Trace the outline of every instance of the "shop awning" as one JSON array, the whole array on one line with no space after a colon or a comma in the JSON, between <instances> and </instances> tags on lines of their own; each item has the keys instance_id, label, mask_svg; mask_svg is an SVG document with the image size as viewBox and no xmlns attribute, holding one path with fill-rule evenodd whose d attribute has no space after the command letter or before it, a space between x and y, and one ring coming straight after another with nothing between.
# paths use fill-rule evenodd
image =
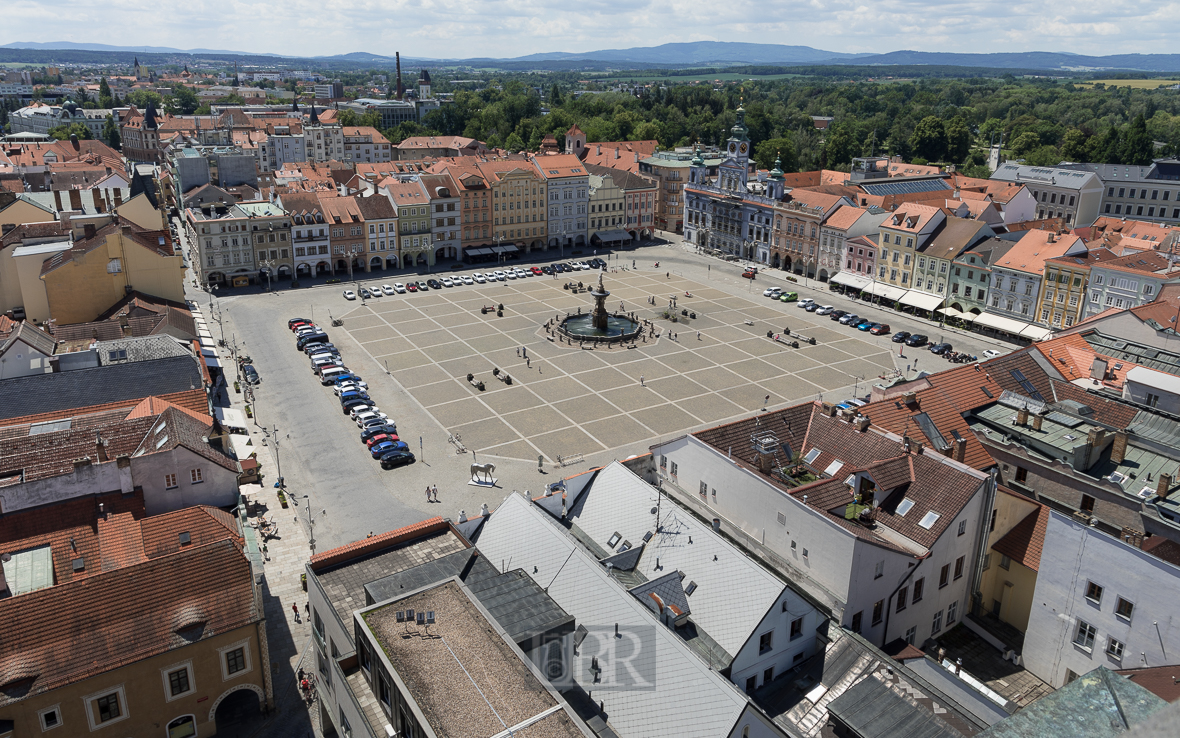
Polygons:
<instances>
[{"instance_id":1,"label":"shop awning","mask_svg":"<svg viewBox=\"0 0 1180 738\"><path fill-rule=\"evenodd\" d=\"M1052 335L1052 331L1037 325L1029 324L1023 329L1021 331L1020 335L1029 338L1034 341L1040 341Z\"/></svg>"},{"instance_id":2,"label":"shop awning","mask_svg":"<svg viewBox=\"0 0 1180 738\"><path fill-rule=\"evenodd\" d=\"M933 310L942 304L946 298L942 296L926 293L915 290L910 290L899 299L902 304L911 306L926 310Z\"/></svg>"},{"instance_id":3,"label":"shop awning","mask_svg":"<svg viewBox=\"0 0 1180 738\"><path fill-rule=\"evenodd\" d=\"M976 317L976 324L993 328L1014 335L1020 335L1021 331L1030 325L1025 322L985 312Z\"/></svg>"},{"instance_id":4,"label":"shop awning","mask_svg":"<svg viewBox=\"0 0 1180 738\"><path fill-rule=\"evenodd\" d=\"M977 316L975 313L966 312L966 313L960 311L952 307L947 307L945 308L940 308L935 311L943 314L948 317L962 320L965 322L971 322L975 320Z\"/></svg>"},{"instance_id":5,"label":"shop awning","mask_svg":"<svg viewBox=\"0 0 1180 738\"><path fill-rule=\"evenodd\" d=\"M632 240L630 234L623 230L617 230L601 231L596 234L600 240L605 242L622 241Z\"/></svg>"},{"instance_id":6,"label":"shop awning","mask_svg":"<svg viewBox=\"0 0 1180 738\"><path fill-rule=\"evenodd\" d=\"M841 271L829 279L831 283L843 285L856 289L863 289L871 283L871 279L863 275Z\"/></svg>"},{"instance_id":7,"label":"shop awning","mask_svg":"<svg viewBox=\"0 0 1180 738\"><path fill-rule=\"evenodd\" d=\"M869 294L880 296L892 300L899 300L907 291L902 289L878 282L873 282L863 289Z\"/></svg>"},{"instance_id":8,"label":"shop awning","mask_svg":"<svg viewBox=\"0 0 1180 738\"><path fill-rule=\"evenodd\" d=\"M204 358L206 366L211 367L220 368L222 365L219 360L215 357L205 356Z\"/></svg>"},{"instance_id":9,"label":"shop awning","mask_svg":"<svg viewBox=\"0 0 1180 738\"><path fill-rule=\"evenodd\" d=\"M216 418L222 425L231 428L247 428L247 421L244 414L241 410L230 407L226 408L218 407L214 407L214 413Z\"/></svg>"}]
</instances>

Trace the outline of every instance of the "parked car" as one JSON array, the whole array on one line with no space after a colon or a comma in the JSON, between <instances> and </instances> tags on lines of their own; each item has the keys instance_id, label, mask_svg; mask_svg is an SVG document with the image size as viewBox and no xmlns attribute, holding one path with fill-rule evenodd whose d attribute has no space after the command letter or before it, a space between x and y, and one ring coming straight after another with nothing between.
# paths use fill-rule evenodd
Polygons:
<instances>
[{"instance_id":1,"label":"parked car","mask_svg":"<svg viewBox=\"0 0 1180 738\"><path fill-rule=\"evenodd\" d=\"M932 344L929 350L936 355L943 355L950 352L953 348L951 344L943 342L943 343Z\"/></svg>"},{"instance_id":2,"label":"parked car","mask_svg":"<svg viewBox=\"0 0 1180 738\"><path fill-rule=\"evenodd\" d=\"M384 431L372 435L363 442L370 448L380 443L387 441L396 443L401 439L394 433Z\"/></svg>"},{"instance_id":3,"label":"parked car","mask_svg":"<svg viewBox=\"0 0 1180 738\"><path fill-rule=\"evenodd\" d=\"M895 343L901 343L907 340L911 335L909 332L901 331L896 333L892 336L891 341Z\"/></svg>"},{"instance_id":4,"label":"parked car","mask_svg":"<svg viewBox=\"0 0 1180 738\"><path fill-rule=\"evenodd\" d=\"M386 295L392 296L398 293L394 286L386 284L381 286L381 291Z\"/></svg>"},{"instance_id":5,"label":"parked car","mask_svg":"<svg viewBox=\"0 0 1180 738\"><path fill-rule=\"evenodd\" d=\"M356 300L357 296L356 293L351 290L344 290L343 295L346 300Z\"/></svg>"},{"instance_id":6,"label":"parked car","mask_svg":"<svg viewBox=\"0 0 1180 738\"><path fill-rule=\"evenodd\" d=\"M294 331L297 326L306 324L307 325L314 325L310 319L302 318L293 318L288 321L288 326L290 330Z\"/></svg>"},{"instance_id":7,"label":"parked car","mask_svg":"<svg viewBox=\"0 0 1180 738\"><path fill-rule=\"evenodd\" d=\"M372 413L359 416L356 421L358 427L363 429L369 427L377 425L383 425L387 423L389 419L384 413Z\"/></svg>"},{"instance_id":8,"label":"parked car","mask_svg":"<svg viewBox=\"0 0 1180 738\"><path fill-rule=\"evenodd\" d=\"M853 325L855 320L856 321L860 320L860 317L854 313L849 313L844 316L840 318L838 322L843 325Z\"/></svg>"},{"instance_id":9,"label":"parked car","mask_svg":"<svg viewBox=\"0 0 1180 738\"><path fill-rule=\"evenodd\" d=\"M993 349L983 350L982 355L985 359L991 359L996 358L1002 355L1001 351Z\"/></svg>"},{"instance_id":10,"label":"parked car","mask_svg":"<svg viewBox=\"0 0 1180 738\"><path fill-rule=\"evenodd\" d=\"M362 442L366 442L375 436L382 435L396 435L396 427L392 422L388 422L380 426L374 426L366 429L361 432L360 437Z\"/></svg>"},{"instance_id":11,"label":"parked car","mask_svg":"<svg viewBox=\"0 0 1180 738\"><path fill-rule=\"evenodd\" d=\"M399 466L411 464L415 462L415 458L411 451L405 450L395 450L382 455L379 459L382 469L391 469Z\"/></svg>"},{"instance_id":12,"label":"parked car","mask_svg":"<svg viewBox=\"0 0 1180 738\"><path fill-rule=\"evenodd\" d=\"M873 335L883 335L889 333L891 329L889 325L887 324L878 323L869 329L869 332Z\"/></svg>"},{"instance_id":13,"label":"parked car","mask_svg":"<svg viewBox=\"0 0 1180 738\"><path fill-rule=\"evenodd\" d=\"M454 281L449 277L443 277L441 280L441 284L445 287L454 287Z\"/></svg>"},{"instance_id":14,"label":"parked car","mask_svg":"<svg viewBox=\"0 0 1180 738\"><path fill-rule=\"evenodd\" d=\"M473 281L477 283L483 284L487 282L486 276L482 273L477 272L472 275Z\"/></svg>"},{"instance_id":15,"label":"parked car","mask_svg":"<svg viewBox=\"0 0 1180 738\"><path fill-rule=\"evenodd\" d=\"M437 279L432 278L425 281L428 287L432 289L442 289L442 283Z\"/></svg>"},{"instance_id":16,"label":"parked car","mask_svg":"<svg viewBox=\"0 0 1180 738\"><path fill-rule=\"evenodd\" d=\"M320 353L326 351L336 351L336 349L332 343L328 342L322 342L318 343L308 344L303 347L302 351L309 356L316 353Z\"/></svg>"},{"instance_id":17,"label":"parked car","mask_svg":"<svg viewBox=\"0 0 1180 738\"><path fill-rule=\"evenodd\" d=\"M248 383L256 385L260 383L260 378L254 366L250 364L246 364L242 366L242 371Z\"/></svg>"},{"instance_id":18,"label":"parked car","mask_svg":"<svg viewBox=\"0 0 1180 738\"><path fill-rule=\"evenodd\" d=\"M302 350L310 345L328 343L328 335L321 333L309 335L305 336L298 339L296 346L297 350Z\"/></svg>"},{"instance_id":19,"label":"parked car","mask_svg":"<svg viewBox=\"0 0 1180 738\"><path fill-rule=\"evenodd\" d=\"M384 441L370 447L370 453L376 460L385 454L400 451L408 451L408 446L405 442L399 441Z\"/></svg>"},{"instance_id":20,"label":"parked car","mask_svg":"<svg viewBox=\"0 0 1180 738\"><path fill-rule=\"evenodd\" d=\"M814 300L810 298L804 298L796 303L798 308L806 309L810 305L814 304Z\"/></svg>"},{"instance_id":21,"label":"parked car","mask_svg":"<svg viewBox=\"0 0 1180 738\"><path fill-rule=\"evenodd\" d=\"M870 320L866 319L860 323L855 327L860 331L868 331L874 327L878 324Z\"/></svg>"},{"instance_id":22,"label":"parked car","mask_svg":"<svg viewBox=\"0 0 1180 738\"><path fill-rule=\"evenodd\" d=\"M398 282L393 285L393 288L396 293L402 294L406 293L407 289L403 283Z\"/></svg>"},{"instance_id":23,"label":"parked car","mask_svg":"<svg viewBox=\"0 0 1180 738\"><path fill-rule=\"evenodd\" d=\"M829 316L830 320L838 321L848 314L846 311L841 310L837 309L832 312Z\"/></svg>"},{"instance_id":24,"label":"parked car","mask_svg":"<svg viewBox=\"0 0 1180 738\"><path fill-rule=\"evenodd\" d=\"M474 282L473 277L464 275L460 278L463 285L472 285Z\"/></svg>"},{"instance_id":25,"label":"parked car","mask_svg":"<svg viewBox=\"0 0 1180 738\"><path fill-rule=\"evenodd\" d=\"M818 302L810 301L804 308L807 312L812 313L817 311L821 307Z\"/></svg>"},{"instance_id":26,"label":"parked car","mask_svg":"<svg viewBox=\"0 0 1180 738\"><path fill-rule=\"evenodd\" d=\"M873 322L868 318L859 318L854 322L850 321L848 325L860 331L861 326L871 326Z\"/></svg>"},{"instance_id":27,"label":"parked car","mask_svg":"<svg viewBox=\"0 0 1180 738\"><path fill-rule=\"evenodd\" d=\"M416 282L412 282L407 284L406 288L408 292L413 293L418 292L418 286Z\"/></svg>"},{"instance_id":28,"label":"parked car","mask_svg":"<svg viewBox=\"0 0 1180 738\"><path fill-rule=\"evenodd\" d=\"M756 272L751 270L746 270L740 275L744 278L750 279L752 280L756 278Z\"/></svg>"},{"instance_id":29,"label":"parked car","mask_svg":"<svg viewBox=\"0 0 1180 738\"><path fill-rule=\"evenodd\" d=\"M815 310L815 315L827 315L831 314L834 310L833 306L827 305L829 306L822 306Z\"/></svg>"},{"instance_id":30,"label":"parked car","mask_svg":"<svg viewBox=\"0 0 1180 738\"><path fill-rule=\"evenodd\" d=\"M779 300L784 303L788 302L792 302L798 300L798 294L795 292L784 292L779 295Z\"/></svg>"},{"instance_id":31,"label":"parked car","mask_svg":"<svg viewBox=\"0 0 1180 738\"><path fill-rule=\"evenodd\" d=\"M554 270L552 266L541 266L541 272L545 275L554 275Z\"/></svg>"},{"instance_id":32,"label":"parked car","mask_svg":"<svg viewBox=\"0 0 1180 738\"><path fill-rule=\"evenodd\" d=\"M764 297L777 297L776 293L781 293L781 288L771 287L766 289L763 293Z\"/></svg>"},{"instance_id":33,"label":"parked car","mask_svg":"<svg viewBox=\"0 0 1180 738\"><path fill-rule=\"evenodd\" d=\"M367 288L363 287L360 290L360 296L365 299L369 299L373 297L373 295Z\"/></svg>"},{"instance_id":34,"label":"parked car","mask_svg":"<svg viewBox=\"0 0 1180 738\"><path fill-rule=\"evenodd\" d=\"M564 273L566 270L564 265L559 263L550 264L550 268L556 273Z\"/></svg>"},{"instance_id":35,"label":"parked car","mask_svg":"<svg viewBox=\"0 0 1180 738\"><path fill-rule=\"evenodd\" d=\"M352 410L357 407L362 405L366 406L372 401L367 398L354 397L341 402L342 412L346 415L350 415Z\"/></svg>"},{"instance_id":36,"label":"parked car","mask_svg":"<svg viewBox=\"0 0 1180 738\"><path fill-rule=\"evenodd\" d=\"M905 340L905 345L909 347L921 347L926 345L928 341L928 337L926 335L918 334L912 334L909 338Z\"/></svg>"}]
</instances>

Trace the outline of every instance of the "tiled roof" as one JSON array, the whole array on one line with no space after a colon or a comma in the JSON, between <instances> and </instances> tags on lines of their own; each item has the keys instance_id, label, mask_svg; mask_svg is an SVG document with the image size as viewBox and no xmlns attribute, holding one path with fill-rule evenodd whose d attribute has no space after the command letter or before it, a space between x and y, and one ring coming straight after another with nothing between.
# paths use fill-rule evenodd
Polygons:
<instances>
[{"instance_id":1,"label":"tiled roof","mask_svg":"<svg viewBox=\"0 0 1180 738\"><path fill-rule=\"evenodd\" d=\"M1038 571L1050 510L1046 505L1038 505L1037 509L1030 513L992 546L993 550L1034 571Z\"/></svg>"},{"instance_id":2,"label":"tiled roof","mask_svg":"<svg viewBox=\"0 0 1180 738\"><path fill-rule=\"evenodd\" d=\"M112 223L96 231L93 237L74 241L73 248L59 252L44 262L40 272L43 276L70 262L106 245L108 237L118 232L122 233L124 241L131 241L160 256L169 257L174 255L173 247L170 235L164 231L144 229L130 221L120 217Z\"/></svg>"},{"instance_id":3,"label":"tiled roof","mask_svg":"<svg viewBox=\"0 0 1180 738\"><path fill-rule=\"evenodd\" d=\"M397 217L397 211L392 205L387 197L379 196L373 196L369 197L356 198L357 205L363 217L366 221L371 220L392 219Z\"/></svg>"},{"instance_id":4,"label":"tiled roof","mask_svg":"<svg viewBox=\"0 0 1180 738\"><path fill-rule=\"evenodd\" d=\"M818 208L828 213L839 205L841 201L842 196L800 189L794 190L789 194L790 199L801 203L809 207Z\"/></svg>"},{"instance_id":5,"label":"tiled roof","mask_svg":"<svg viewBox=\"0 0 1180 738\"><path fill-rule=\"evenodd\" d=\"M78 427L80 423L90 423L85 419L95 415L116 411L127 413L149 401L165 402L202 417L207 417L208 399L204 389L195 389L146 398L135 398L94 405L81 408L72 408L39 413L4 419L0 428L0 436L9 436L13 427L64 419L72 419L74 427Z\"/></svg>"},{"instance_id":6,"label":"tiled roof","mask_svg":"<svg viewBox=\"0 0 1180 738\"><path fill-rule=\"evenodd\" d=\"M1167 702L1175 702L1180 701L1180 668L1176 665L1165 665L1167 666L1148 667L1133 669L1122 669L1115 672L1144 688Z\"/></svg>"},{"instance_id":7,"label":"tiled roof","mask_svg":"<svg viewBox=\"0 0 1180 738\"><path fill-rule=\"evenodd\" d=\"M945 219L938 231L922 250L923 254L930 257L952 260L978 242L995 234L985 222L951 216Z\"/></svg>"},{"instance_id":8,"label":"tiled roof","mask_svg":"<svg viewBox=\"0 0 1180 738\"><path fill-rule=\"evenodd\" d=\"M155 453L173 449L182 446L212 462L236 473L240 471L237 461L209 444L206 440L212 427L212 419L205 421L195 414L177 407L168 407L158 417L159 422L144 437L134 455Z\"/></svg>"},{"instance_id":9,"label":"tiled roof","mask_svg":"<svg viewBox=\"0 0 1180 738\"><path fill-rule=\"evenodd\" d=\"M658 184L652 179L641 175L633 171L628 171L608 166L601 166L591 163L587 163L587 170L592 174L600 176L611 176L615 184L625 192L658 188Z\"/></svg>"},{"instance_id":10,"label":"tiled roof","mask_svg":"<svg viewBox=\"0 0 1180 738\"><path fill-rule=\"evenodd\" d=\"M846 230L855 224L857 220L869 211L858 207L845 206L840 208L827 219L825 223L825 227L839 230Z\"/></svg>"},{"instance_id":11,"label":"tiled roof","mask_svg":"<svg viewBox=\"0 0 1180 738\"><path fill-rule=\"evenodd\" d=\"M0 248L30 240L34 242L56 240L61 237L68 237L70 230L68 224L57 221L47 221L34 223L20 224L0 237Z\"/></svg>"},{"instance_id":12,"label":"tiled roof","mask_svg":"<svg viewBox=\"0 0 1180 738\"><path fill-rule=\"evenodd\" d=\"M9 426L0 442L0 473L5 476L20 474L21 482L29 482L73 473L75 460L85 459L88 464L98 461L98 441L101 436L107 460L114 460L117 456L133 454L152 426L155 418L145 417L127 421L116 413L108 413L105 420L96 426L85 424L81 427L51 432L18 434L18 427Z\"/></svg>"},{"instance_id":13,"label":"tiled roof","mask_svg":"<svg viewBox=\"0 0 1180 738\"><path fill-rule=\"evenodd\" d=\"M56 342L53 337L43 331L28 321L21 321L9 334L6 340L0 344L0 354L4 354L9 348L19 341L46 356L54 355L56 347Z\"/></svg>"},{"instance_id":14,"label":"tiled roof","mask_svg":"<svg viewBox=\"0 0 1180 738\"><path fill-rule=\"evenodd\" d=\"M773 430L780 443L790 442L791 451L806 455L813 449L819 452L806 466L820 474L838 460L844 464L834 472L837 476L792 488L771 475L765 480L813 508L825 512L833 522L861 537L892 548L898 546L862 525L843 518L843 508L852 498L843 480L853 470L877 467L890 484L901 484L881 504L876 521L929 549L983 484L984 477L941 456L929 446L920 454L906 454L902 462L881 463L900 458L904 448L898 439L888 437L876 429L859 432L849 422L823 414L821 404L806 403L692 434L754 472L758 470L756 455L750 440L753 435ZM912 511L898 515L895 507L903 498L915 502ZM938 518L928 527L918 525L929 510L938 513ZM920 438L920 431L914 425L910 437ZM904 484L907 465L912 482Z\"/></svg>"},{"instance_id":15,"label":"tiled roof","mask_svg":"<svg viewBox=\"0 0 1180 738\"><path fill-rule=\"evenodd\" d=\"M191 357L176 357L164 359L26 376L0 381L0 420L60 410L76 409L125 400L139 400L152 395L165 395L203 387L204 377L195 359Z\"/></svg>"},{"instance_id":16,"label":"tiled roof","mask_svg":"<svg viewBox=\"0 0 1180 738\"><path fill-rule=\"evenodd\" d=\"M200 546L229 538L237 540L242 537L237 520L233 515L215 507L202 505L144 518L139 523L143 553L146 558L156 558L172 554L190 546ZM181 533L189 533L190 543L182 545L179 538Z\"/></svg>"},{"instance_id":17,"label":"tiled roof","mask_svg":"<svg viewBox=\"0 0 1180 738\"><path fill-rule=\"evenodd\" d=\"M0 618L5 624L5 638L0 644L0 684L27 677L33 679L31 690L21 698L0 697L0 705L10 704L191 643L191 630L184 638L176 631L200 623L200 639L221 635L263 619L253 592L251 566L236 541L227 539L116 569L94 573L86 578L0 601Z\"/></svg>"},{"instance_id":18,"label":"tiled roof","mask_svg":"<svg viewBox=\"0 0 1180 738\"><path fill-rule=\"evenodd\" d=\"M1046 259L1062 256L1071 250L1083 251L1085 245L1080 238L1069 234L1057 235L1054 231L1038 230L1028 230L1005 255L992 263L993 268L998 267L1026 273L1037 274L1043 273Z\"/></svg>"},{"instance_id":19,"label":"tiled roof","mask_svg":"<svg viewBox=\"0 0 1180 738\"><path fill-rule=\"evenodd\" d=\"M1160 559L1166 561L1180 567L1180 544L1162 536L1158 535L1144 539L1142 549L1150 553Z\"/></svg>"},{"instance_id":20,"label":"tiled roof","mask_svg":"<svg viewBox=\"0 0 1180 738\"><path fill-rule=\"evenodd\" d=\"M450 528L449 524L443 517L434 517L405 527L353 542L342 546L317 553L309 561L312 569L320 574L333 567L353 560L375 555L409 541L432 534L442 532Z\"/></svg>"}]
</instances>

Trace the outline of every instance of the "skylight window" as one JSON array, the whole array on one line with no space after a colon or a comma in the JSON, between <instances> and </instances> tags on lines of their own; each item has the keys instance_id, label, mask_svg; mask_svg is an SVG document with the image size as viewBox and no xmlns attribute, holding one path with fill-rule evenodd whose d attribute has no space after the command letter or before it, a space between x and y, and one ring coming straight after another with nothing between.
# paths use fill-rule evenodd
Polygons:
<instances>
[{"instance_id":1,"label":"skylight window","mask_svg":"<svg viewBox=\"0 0 1180 738\"><path fill-rule=\"evenodd\" d=\"M621 535L615 531L608 541L608 548L613 549L618 543L621 539Z\"/></svg>"},{"instance_id":2,"label":"skylight window","mask_svg":"<svg viewBox=\"0 0 1180 738\"><path fill-rule=\"evenodd\" d=\"M897 514L904 517L912 508L914 505L914 500L905 499L897 506L896 511Z\"/></svg>"},{"instance_id":3,"label":"skylight window","mask_svg":"<svg viewBox=\"0 0 1180 738\"><path fill-rule=\"evenodd\" d=\"M812 448L805 456L803 460L804 462L809 464L815 461L816 457L817 459L821 452L818 448Z\"/></svg>"},{"instance_id":4,"label":"skylight window","mask_svg":"<svg viewBox=\"0 0 1180 738\"><path fill-rule=\"evenodd\" d=\"M919 526L928 530L935 524L940 517L940 514L930 510L919 523Z\"/></svg>"},{"instance_id":5,"label":"skylight window","mask_svg":"<svg viewBox=\"0 0 1180 738\"><path fill-rule=\"evenodd\" d=\"M824 474L831 476L833 476L841 469L844 464L845 463L838 459L835 460L824 469Z\"/></svg>"},{"instance_id":6,"label":"skylight window","mask_svg":"<svg viewBox=\"0 0 1180 738\"><path fill-rule=\"evenodd\" d=\"M168 440L168 435L165 434L156 442L155 447L157 449L161 448Z\"/></svg>"}]
</instances>

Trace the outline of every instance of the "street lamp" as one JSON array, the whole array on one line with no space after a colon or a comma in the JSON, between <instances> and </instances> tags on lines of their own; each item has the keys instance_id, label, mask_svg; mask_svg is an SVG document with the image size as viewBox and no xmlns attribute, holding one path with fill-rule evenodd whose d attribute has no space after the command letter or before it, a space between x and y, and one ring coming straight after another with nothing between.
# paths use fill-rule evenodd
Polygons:
<instances>
[{"instance_id":1,"label":"street lamp","mask_svg":"<svg viewBox=\"0 0 1180 738\"><path fill-rule=\"evenodd\" d=\"M312 554L315 554L316 541L314 531L314 527L317 517L312 513L310 502L310 495L306 494L301 496L296 493L286 492L287 495L294 498L302 498L306 503L308 530L309 528L309 539L308 543ZM326 515L326 509L321 509L320 517ZM299 516L297 513L294 520L299 523Z\"/></svg>"},{"instance_id":2,"label":"street lamp","mask_svg":"<svg viewBox=\"0 0 1180 738\"><path fill-rule=\"evenodd\" d=\"M267 259L259 260L259 264L265 274L267 281L267 291L271 291L271 268L277 265L277 261Z\"/></svg>"}]
</instances>

